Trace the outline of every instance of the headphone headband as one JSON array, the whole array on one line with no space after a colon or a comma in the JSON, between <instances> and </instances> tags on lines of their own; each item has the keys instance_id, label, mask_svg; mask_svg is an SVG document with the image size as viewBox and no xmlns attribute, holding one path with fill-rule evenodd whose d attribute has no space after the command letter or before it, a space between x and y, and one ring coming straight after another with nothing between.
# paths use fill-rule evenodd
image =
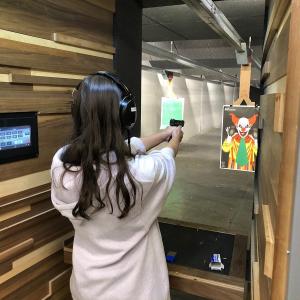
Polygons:
<instances>
[{"instance_id":1,"label":"headphone headband","mask_svg":"<svg viewBox=\"0 0 300 300\"><path fill-rule=\"evenodd\" d=\"M89 75L98 75L103 76L109 79L110 79L122 89L125 93L127 95L131 94L129 90L125 84L120 80L118 76L112 73L104 71L98 71L95 73Z\"/></svg>"}]
</instances>

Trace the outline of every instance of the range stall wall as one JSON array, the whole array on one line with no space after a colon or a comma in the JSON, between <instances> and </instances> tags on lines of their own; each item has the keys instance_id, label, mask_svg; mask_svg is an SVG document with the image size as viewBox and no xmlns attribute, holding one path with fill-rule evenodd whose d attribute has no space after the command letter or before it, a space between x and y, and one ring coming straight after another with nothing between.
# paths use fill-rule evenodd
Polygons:
<instances>
[{"instance_id":1,"label":"range stall wall","mask_svg":"<svg viewBox=\"0 0 300 300\"><path fill-rule=\"evenodd\" d=\"M63 242L73 235L71 224L53 208L50 198L50 167L52 158L56 150L67 142L71 129L70 105L72 88L86 75L97 70L113 70L113 17L115 9L114 0L79 0L39 1L29 0L27 1L0 1L0 112L23 111L38 111L39 149L40 154L38 158L4 164L0 166L0 299L70 299L69 282L71 268L63 263Z\"/></svg>"},{"instance_id":2,"label":"range stall wall","mask_svg":"<svg viewBox=\"0 0 300 300\"><path fill-rule=\"evenodd\" d=\"M296 182L295 172L297 164L296 156L299 150L297 141L299 136L299 79L299 62L298 55L300 46L298 42L300 34L299 25L299 14L300 0L276 0L271 1L264 47L263 60L263 82L264 94L260 100L262 121L263 126L259 158L259 166L257 176L257 196L255 200L254 218L252 232L252 299L259 300L277 299L282 300L287 299L287 285L289 273L288 267L292 213L294 201L298 201L294 193Z\"/></svg>"},{"instance_id":3,"label":"range stall wall","mask_svg":"<svg viewBox=\"0 0 300 300\"><path fill-rule=\"evenodd\" d=\"M161 109L161 97L182 97L185 99L184 114L185 124L184 133L185 131L184 139L187 139L195 135L204 133L212 129L221 127L221 122L222 108L224 104L231 104L238 96L238 88L202 81L195 80L182 77L174 77L171 88L167 81L162 78L161 74L151 71L142 71L142 92L141 109L142 113L141 120L141 131L143 136L148 135L158 131L160 127Z\"/></svg>"},{"instance_id":4,"label":"range stall wall","mask_svg":"<svg viewBox=\"0 0 300 300\"><path fill-rule=\"evenodd\" d=\"M141 104L141 66L142 44L142 7L139 1L130 1L118 0L116 3L116 12L114 18L114 43L116 50L114 58L114 68L122 80L134 95L137 107L137 120L131 134L136 136L140 136Z\"/></svg>"}]
</instances>

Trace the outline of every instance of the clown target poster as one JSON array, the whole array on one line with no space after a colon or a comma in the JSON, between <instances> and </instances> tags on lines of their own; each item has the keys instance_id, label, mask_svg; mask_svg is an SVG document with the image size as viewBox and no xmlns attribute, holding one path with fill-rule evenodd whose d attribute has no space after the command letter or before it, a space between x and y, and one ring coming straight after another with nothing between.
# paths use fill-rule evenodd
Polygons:
<instances>
[{"instance_id":1,"label":"clown target poster","mask_svg":"<svg viewBox=\"0 0 300 300\"><path fill-rule=\"evenodd\" d=\"M256 160L258 149L258 144L257 140L258 136L258 127L259 107L241 106L237 106L223 105L223 114L222 123L220 161L220 169L227 169L254 172L256 167Z\"/></svg>"}]
</instances>

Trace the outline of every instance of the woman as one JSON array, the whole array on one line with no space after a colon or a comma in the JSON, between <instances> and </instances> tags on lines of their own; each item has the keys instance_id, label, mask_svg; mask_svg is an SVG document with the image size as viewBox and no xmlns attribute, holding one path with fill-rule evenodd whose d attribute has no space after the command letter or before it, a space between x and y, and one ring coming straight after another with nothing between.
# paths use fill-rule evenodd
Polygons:
<instances>
[{"instance_id":1,"label":"woman","mask_svg":"<svg viewBox=\"0 0 300 300\"><path fill-rule=\"evenodd\" d=\"M175 164L174 159L183 136L182 127L172 127L146 138L131 138L129 145L124 142L122 133L125 129L123 123L124 115L121 115L122 101L131 95L126 87L110 73L99 73L85 77L75 94L72 110L74 129L71 143L60 149L54 156L51 169L52 179L52 202L57 209L72 222L75 231L73 251L73 269L70 284L73 300L169 300L169 288L168 275L163 246L157 219L175 177ZM165 148L145 154L150 149L167 140L170 140Z\"/></svg>"}]
</instances>

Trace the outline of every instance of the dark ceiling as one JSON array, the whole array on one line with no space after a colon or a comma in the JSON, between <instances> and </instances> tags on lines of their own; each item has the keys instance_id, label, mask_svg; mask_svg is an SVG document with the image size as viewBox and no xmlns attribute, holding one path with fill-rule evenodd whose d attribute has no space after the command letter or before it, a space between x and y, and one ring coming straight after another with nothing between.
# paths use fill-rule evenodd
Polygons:
<instances>
[{"instance_id":1,"label":"dark ceiling","mask_svg":"<svg viewBox=\"0 0 300 300\"><path fill-rule=\"evenodd\" d=\"M143 8L143 41L159 41L182 40L215 39L220 37L202 21L189 7L184 4L178 5L147 8ZM233 0L231 1L218 1L217 5L222 11L243 38L247 41L251 35L253 40L257 43L262 41L264 34L264 1L244 0L239 1Z\"/></svg>"},{"instance_id":2,"label":"dark ceiling","mask_svg":"<svg viewBox=\"0 0 300 300\"><path fill-rule=\"evenodd\" d=\"M143 0L143 40L170 51L170 41L175 42L175 51L179 54L195 60L200 63L219 69L222 68L224 72L227 70L237 75L239 67L236 62L234 49L197 16L193 10L179 0ZM214 1L217 6L221 10L245 41L248 41L251 35L255 54L261 57L265 29L264 28L265 0L225 0L221 1ZM144 58L151 60L151 65L160 68L182 68L178 65L158 58L152 59L144 55ZM254 80L259 77L260 73L256 69L254 72Z\"/></svg>"}]
</instances>

